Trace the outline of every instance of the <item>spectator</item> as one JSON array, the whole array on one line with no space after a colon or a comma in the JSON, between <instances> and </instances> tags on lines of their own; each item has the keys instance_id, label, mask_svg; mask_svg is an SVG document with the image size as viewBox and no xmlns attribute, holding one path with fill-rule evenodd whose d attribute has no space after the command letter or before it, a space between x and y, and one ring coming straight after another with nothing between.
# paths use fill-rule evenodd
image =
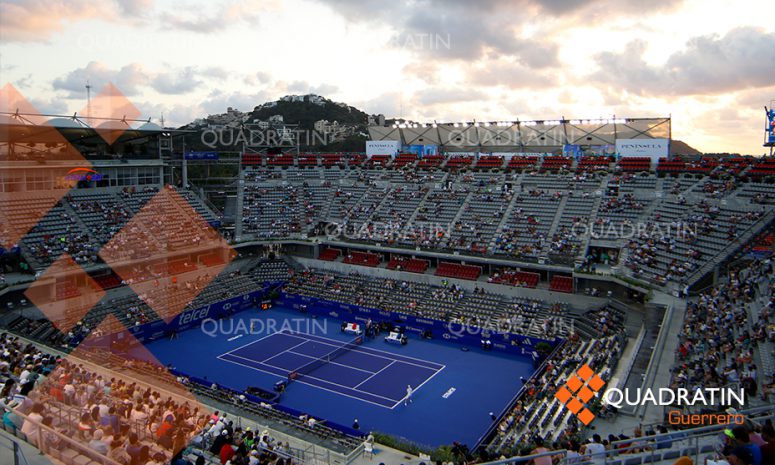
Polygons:
<instances>
[{"instance_id":1,"label":"spectator","mask_svg":"<svg viewBox=\"0 0 775 465\"><path fill-rule=\"evenodd\" d=\"M775 464L775 429L773 429L772 425L765 425L762 430L762 437L766 443L760 446L762 457L762 464Z\"/></svg>"},{"instance_id":2,"label":"spectator","mask_svg":"<svg viewBox=\"0 0 775 465\"><path fill-rule=\"evenodd\" d=\"M89 447L99 453L103 455L107 455L109 451L109 447L107 443L103 441L104 433L101 429L96 429L93 434L93 439L89 443Z\"/></svg>"},{"instance_id":3,"label":"spectator","mask_svg":"<svg viewBox=\"0 0 775 465\"><path fill-rule=\"evenodd\" d=\"M543 454L549 452L548 448L544 447L544 442L542 438L538 437L534 440L536 447L532 450L531 454ZM532 460L532 465L552 465L552 455L544 455L546 456L539 457Z\"/></svg>"},{"instance_id":4,"label":"spectator","mask_svg":"<svg viewBox=\"0 0 775 465\"><path fill-rule=\"evenodd\" d=\"M42 413L44 410L44 406L39 403L34 403L31 410L28 414L21 429L21 432L26 435L28 442L37 446L39 426L38 425L42 423L43 419Z\"/></svg>"},{"instance_id":5,"label":"spectator","mask_svg":"<svg viewBox=\"0 0 775 465\"><path fill-rule=\"evenodd\" d=\"M229 442L225 442L221 448L219 454L221 465L226 465L226 463L230 461L235 455L235 451L233 447Z\"/></svg>"},{"instance_id":6,"label":"spectator","mask_svg":"<svg viewBox=\"0 0 775 465\"><path fill-rule=\"evenodd\" d=\"M605 455L606 450L603 444L602 445L602 440L599 434L595 433L589 443L583 446L583 454L589 458L595 464L603 464L605 461Z\"/></svg>"},{"instance_id":7,"label":"spectator","mask_svg":"<svg viewBox=\"0 0 775 465\"><path fill-rule=\"evenodd\" d=\"M750 434L748 430L745 426L737 426L731 430L736 444L732 451L731 455L736 457L741 460L745 460L749 453L752 458L752 465L762 465L762 455L760 447L750 442Z\"/></svg>"}]
</instances>

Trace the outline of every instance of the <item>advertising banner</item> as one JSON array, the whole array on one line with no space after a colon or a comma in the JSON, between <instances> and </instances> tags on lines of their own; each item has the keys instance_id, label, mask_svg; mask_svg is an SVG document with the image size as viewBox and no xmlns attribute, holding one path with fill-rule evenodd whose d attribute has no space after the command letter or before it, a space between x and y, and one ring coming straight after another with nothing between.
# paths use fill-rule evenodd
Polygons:
<instances>
[{"instance_id":1,"label":"advertising banner","mask_svg":"<svg viewBox=\"0 0 775 465\"><path fill-rule=\"evenodd\" d=\"M616 139L616 151L622 157L648 157L655 162L660 158L669 156L669 140L664 138L660 139Z\"/></svg>"},{"instance_id":2,"label":"advertising banner","mask_svg":"<svg viewBox=\"0 0 775 465\"><path fill-rule=\"evenodd\" d=\"M506 332L442 321L410 315L329 301L308 296L303 296L281 293L279 303L286 307L302 311L313 315L324 316L347 322L364 323L369 320L376 323L385 321L403 327L406 333L421 337L429 336L434 339L439 339L471 346L481 346L483 339L492 341L492 350L502 352L539 358L535 348L539 342L545 342L554 347L561 342L560 338L548 340Z\"/></svg>"},{"instance_id":3,"label":"advertising banner","mask_svg":"<svg viewBox=\"0 0 775 465\"><path fill-rule=\"evenodd\" d=\"M369 158L375 155L388 155L392 157L396 156L401 146L400 141L366 141L366 153Z\"/></svg>"}]
</instances>

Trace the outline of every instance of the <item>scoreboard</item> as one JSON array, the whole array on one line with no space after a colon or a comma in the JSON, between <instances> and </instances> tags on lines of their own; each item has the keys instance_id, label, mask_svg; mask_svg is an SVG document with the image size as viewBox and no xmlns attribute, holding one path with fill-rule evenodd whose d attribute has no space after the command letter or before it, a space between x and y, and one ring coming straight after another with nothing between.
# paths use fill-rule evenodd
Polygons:
<instances>
[{"instance_id":1,"label":"scoreboard","mask_svg":"<svg viewBox=\"0 0 775 465\"><path fill-rule=\"evenodd\" d=\"M767 129L766 127L767 135L767 140L768 144L775 144L775 108L770 108L772 109L767 110Z\"/></svg>"}]
</instances>

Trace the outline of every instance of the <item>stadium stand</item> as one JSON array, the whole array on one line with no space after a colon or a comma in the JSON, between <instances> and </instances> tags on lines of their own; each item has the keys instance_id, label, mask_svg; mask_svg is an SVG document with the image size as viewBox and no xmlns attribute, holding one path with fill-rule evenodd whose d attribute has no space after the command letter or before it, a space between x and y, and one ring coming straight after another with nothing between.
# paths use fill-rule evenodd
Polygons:
<instances>
[{"instance_id":1,"label":"stadium stand","mask_svg":"<svg viewBox=\"0 0 775 465\"><path fill-rule=\"evenodd\" d=\"M211 281L186 308L198 308L281 282L285 293L471 325L503 324L522 335L566 339L526 384L505 415L495 425L495 435L487 450L494 454L516 455L539 436L561 448L568 438L585 430L552 394L578 365L585 362L609 382L627 343L626 314L610 305L573 315L567 303L575 292L578 264L590 256L592 247L602 247L616 272L657 291L675 286L683 293L712 266L726 262L756 237L769 252L775 201L769 176L775 175L774 161L733 157L721 159L706 157L661 159L652 171L649 159L596 157L514 157L443 155L421 157L411 154L367 158L359 154L243 155L242 232L247 241L314 240L318 258L332 269L292 267L284 260L257 260L250 266L232 266ZM126 186L72 190L35 225L20 244L23 258L35 272L45 270L65 251L109 293L83 317L65 320L74 328L64 333L44 318L31 318L23 311L5 314L5 327L51 349L69 350L81 343L109 314L128 328L159 320L150 302L184 299L179 289L156 289L139 298L127 292L127 276L105 271L98 251L161 191L170 187ZM772 318L774 302L772 263L756 260L732 266L723 283L689 300L671 378L672 386L691 387L702 381L718 387L738 383L750 393L768 398L775 393ZM179 375L194 393L213 402L231 405L264 421L349 451L357 450L363 439L326 426L323 420L313 429L307 419L240 397L240 393L218 386L209 386ZM167 200L162 207L180 220L179 229L196 232L220 225L221 217L192 191L174 188L181 200ZM206 251L194 263L181 258L147 264L149 275L179 274L225 264L224 256ZM75 410L52 387L43 412L55 416L54 428L60 435L79 434ZM37 359L41 370L52 369L52 354L3 334L0 346L12 349L14 363ZM49 199L34 196L0 201L13 224L28 222L26 210ZM277 442L257 453L300 464L298 452ZM54 287L56 300L77 300L82 290L65 278ZM80 465L101 459L71 445L58 454ZM148 255L158 249L159 225L142 224ZM60 366L86 386L99 376L65 363ZM210 431L209 419L181 409L193 421L186 433ZM190 207L205 219L203 225L187 222L181 212ZM152 453L173 454L147 436L140 438ZM146 415L157 420L168 406L153 400ZM475 281L502 285L503 292L482 291ZM0 378L21 384L20 374L5 371ZM540 291L557 301L514 294ZM343 265L390 269L392 274L378 275L377 271ZM229 437L237 445L247 432L232 432ZM29 415L34 406L26 404L18 415ZM401 271L427 275L413 280ZM117 381L111 388L123 391L128 386ZM490 267L482 258L501 259ZM548 265L540 273L531 264ZM89 444L83 434L74 440Z\"/></svg>"}]
</instances>

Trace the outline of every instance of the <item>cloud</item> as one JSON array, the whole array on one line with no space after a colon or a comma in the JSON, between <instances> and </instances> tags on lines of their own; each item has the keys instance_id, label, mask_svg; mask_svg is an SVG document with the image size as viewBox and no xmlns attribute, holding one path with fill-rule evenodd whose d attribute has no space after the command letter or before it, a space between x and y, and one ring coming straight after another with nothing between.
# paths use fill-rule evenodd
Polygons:
<instances>
[{"instance_id":1,"label":"cloud","mask_svg":"<svg viewBox=\"0 0 775 465\"><path fill-rule=\"evenodd\" d=\"M102 2L94 2L86 0L33 0L22 2L3 0L0 3L0 28L4 42L39 42L46 41L53 33L62 31L66 22L73 22L102 17L111 17L114 13L109 6Z\"/></svg>"},{"instance_id":2,"label":"cloud","mask_svg":"<svg viewBox=\"0 0 775 465\"><path fill-rule=\"evenodd\" d=\"M152 102L143 101L135 104L140 111L143 117L148 117L160 124L160 119L163 115L165 127L179 127L189 123L196 119L204 116L202 108L197 104L175 104L171 105L160 103L156 101Z\"/></svg>"},{"instance_id":3,"label":"cloud","mask_svg":"<svg viewBox=\"0 0 775 465\"><path fill-rule=\"evenodd\" d=\"M228 107L236 108L244 112L252 111L257 106L270 100L268 92L262 90L254 93L238 92L227 93L219 90L215 90L201 103L200 107L208 114L215 114L224 113Z\"/></svg>"},{"instance_id":4,"label":"cloud","mask_svg":"<svg viewBox=\"0 0 775 465\"><path fill-rule=\"evenodd\" d=\"M178 9L174 12L165 11L159 15L162 30L176 29L203 34L207 34L224 30L232 27L238 23L242 23L257 27L261 19L261 14L278 10L281 6L281 2L274 0L243 0L221 3L216 10L206 8L201 5L192 5L184 9L194 14L181 14ZM205 6L212 3L204 3Z\"/></svg>"},{"instance_id":5,"label":"cloud","mask_svg":"<svg viewBox=\"0 0 775 465\"><path fill-rule=\"evenodd\" d=\"M186 17L176 14L165 12L159 16L162 26L162 30L174 29L185 30L190 32L206 34L220 31L226 28L227 23L216 19L210 16L204 16Z\"/></svg>"},{"instance_id":6,"label":"cloud","mask_svg":"<svg viewBox=\"0 0 775 465\"><path fill-rule=\"evenodd\" d=\"M557 35L568 29L601 21L624 15L644 15L642 2L637 0L400 0L389 2L374 0L317 0L351 22L393 26L396 32L386 41L386 46L436 60L462 60L473 61L495 56L508 56L530 68L542 68L559 65ZM655 0L649 4L649 12L653 13L681 5L684 0ZM525 36L527 30L533 31Z\"/></svg>"},{"instance_id":7,"label":"cloud","mask_svg":"<svg viewBox=\"0 0 775 465\"><path fill-rule=\"evenodd\" d=\"M76 69L61 77L53 79L53 86L55 90L63 90L69 93L67 98L83 98L85 94L85 86L87 82L98 92L103 87L111 81L123 94L129 96L136 95L140 92L139 87L148 84L149 76L140 64L129 64L117 70L112 70L101 62L91 61L85 67Z\"/></svg>"},{"instance_id":8,"label":"cloud","mask_svg":"<svg viewBox=\"0 0 775 465\"><path fill-rule=\"evenodd\" d=\"M503 60L496 62L482 64L471 68L467 74L467 79L469 84L475 86L502 86L512 89L534 89L551 87L557 84L557 80L555 74L529 68L518 62Z\"/></svg>"},{"instance_id":9,"label":"cloud","mask_svg":"<svg viewBox=\"0 0 775 465\"><path fill-rule=\"evenodd\" d=\"M53 34L63 31L67 24L90 20L119 21L125 21L144 16L153 8L153 0L118 0L112 1L68 0L30 0L24 1L0 0L0 28L4 42L44 42L50 39Z\"/></svg>"},{"instance_id":10,"label":"cloud","mask_svg":"<svg viewBox=\"0 0 775 465\"><path fill-rule=\"evenodd\" d=\"M286 85L286 91L291 93L312 94L320 95L326 97L339 91L339 88L335 85L323 83L319 85L313 85L306 81L297 80Z\"/></svg>"},{"instance_id":11,"label":"cloud","mask_svg":"<svg viewBox=\"0 0 775 465\"><path fill-rule=\"evenodd\" d=\"M483 92L479 90L469 88L451 87L432 87L427 90L415 93L414 98L415 102L422 106L428 106L448 104L454 104L475 101L479 101L487 99L487 95Z\"/></svg>"},{"instance_id":12,"label":"cloud","mask_svg":"<svg viewBox=\"0 0 775 465\"><path fill-rule=\"evenodd\" d=\"M124 17L128 16L137 17L147 16L148 13L152 11L154 0L116 0L121 13Z\"/></svg>"},{"instance_id":13,"label":"cloud","mask_svg":"<svg viewBox=\"0 0 775 465\"><path fill-rule=\"evenodd\" d=\"M222 81L228 78L229 74L227 70L217 67L200 68L192 66L177 68L172 67L160 72L150 71L137 62L126 65L119 69L111 69L101 62L91 61L85 67L76 69L58 78L54 79L53 86L55 90L63 90L69 93L67 98L83 98L87 80L97 91L110 81L123 93L128 96L139 95L147 85L161 94L176 95L185 94L193 91L202 86L205 80L215 80Z\"/></svg>"},{"instance_id":14,"label":"cloud","mask_svg":"<svg viewBox=\"0 0 775 465\"><path fill-rule=\"evenodd\" d=\"M540 56L530 49L537 44L532 39L519 36L520 28L540 13L540 6L526 0L482 0L474 2L457 0L405 0L392 2L331 0L319 0L351 22L371 23L379 25L392 25L396 32L387 39L385 46L409 52L434 60L477 60L489 54L506 55L514 57L529 66L545 66L557 63L557 50L555 46L543 45Z\"/></svg>"},{"instance_id":15,"label":"cloud","mask_svg":"<svg viewBox=\"0 0 775 465\"><path fill-rule=\"evenodd\" d=\"M348 103L370 114L385 114L388 118L394 116L398 117L402 116L402 103L404 99L400 91L389 91L367 100L354 101Z\"/></svg>"},{"instance_id":16,"label":"cloud","mask_svg":"<svg viewBox=\"0 0 775 465\"><path fill-rule=\"evenodd\" d=\"M740 27L732 30L722 37L714 35L696 37L688 41L684 50L672 53L661 66L649 64L642 58L647 46L643 41L631 41L621 53L605 52L599 54L595 57L600 70L592 77L595 81L621 87L639 95L668 95L672 96L687 95L715 94L760 87L772 86L775 80L775 33L751 27Z\"/></svg>"},{"instance_id":17,"label":"cloud","mask_svg":"<svg viewBox=\"0 0 775 465\"><path fill-rule=\"evenodd\" d=\"M184 68L165 73L159 73L151 80L150 85L157 91L164 94L182 94L190 92L200 86L203 80L199 79L199 74L194 67L189 66Z\"/></svg>"},{"instance_id":18,"label":"cloud","mask_svg":"<svg viewBox=\"0 0 775 465\"><path fill-rule=\"evenodd\" d=\"M57 98L48 99L28 98L33 107L41 114L62 115L68 113L68 105L64 100Z\"/></svg>"},{"instance_id":19,"label":"cloud","mask_svg":"<svg viewBox=\"0 0 775 465\"><path fill-rule=\"evenodd\" d=\"M244 76L242 80L246 84L251 86L259 84L269 84L272 80L272 76L268 73L260 71Z\"/></svg>"}]
</instances>

